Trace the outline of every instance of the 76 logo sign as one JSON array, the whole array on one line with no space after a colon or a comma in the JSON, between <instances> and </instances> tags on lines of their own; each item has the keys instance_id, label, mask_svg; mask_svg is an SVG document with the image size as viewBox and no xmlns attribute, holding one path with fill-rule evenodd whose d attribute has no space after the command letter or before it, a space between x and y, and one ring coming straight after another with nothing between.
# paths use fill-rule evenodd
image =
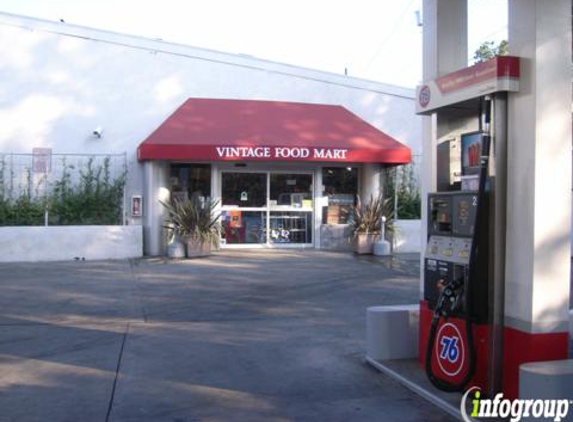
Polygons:
<instances>
[{"instance_id":1,"label":"76 logo sign","mask_svg":"<svg viewBox=\"0 0 573 422\"><path fill-rule=\"evenodd\" d=\"M440 355L440 359L447 359L449 362L454 363L458 360L459 356L459 348L458 346L459 342L459 338L456 336L449 337L444 335L441 340L442 349Z\"/></svg>"},{"instance_id":2,"label":"76 logo sign","mask_svg":"<svg viewBox=\"0 0 573 422\"><path fill-rule=\"evenodd\" d=\"M434 355L441 372L448 377L455 377L462 372L466 359L465 345L464 340L460 331L456 325L450 322L446 322L439 327L434 348Z\"/></svg>"}]
</instances>

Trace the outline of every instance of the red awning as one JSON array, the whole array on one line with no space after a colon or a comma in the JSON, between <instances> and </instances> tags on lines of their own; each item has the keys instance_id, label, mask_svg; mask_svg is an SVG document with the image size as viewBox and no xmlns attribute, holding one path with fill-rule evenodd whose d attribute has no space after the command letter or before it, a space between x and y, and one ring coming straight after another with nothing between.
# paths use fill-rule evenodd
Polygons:
<instances>
[{"instance_id":1,"label":"red awning","mask_svg":"<svg viewBox=\"0 0 573 422\"><path fill-rule=\"evenodd\" d=\"M205 99L192 98L186 101L138 147L138 160L254 161L306 161L405 164L411 161L411 150L341 106L316 104L248 100Z\"/></svg>"}]
</instances>

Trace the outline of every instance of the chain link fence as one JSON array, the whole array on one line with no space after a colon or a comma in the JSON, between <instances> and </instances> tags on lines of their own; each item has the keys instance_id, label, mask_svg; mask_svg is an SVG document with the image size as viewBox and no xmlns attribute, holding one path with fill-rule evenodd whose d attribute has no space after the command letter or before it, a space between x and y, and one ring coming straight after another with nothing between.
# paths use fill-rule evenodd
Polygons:
<instances>
[{"instance_id":1,"label":"chain link fence","mask_svg":"<svg viewBox=\"0 0 573 422\"><path fill-rule=\"evenodd\" d=\"M40 149L31 154L0 153L0 226L37 225L116 225L123 224L126 201L124 189L127 179L127 161L126 154L52 154L48 149Z\"/></svg>"}]
</instances>

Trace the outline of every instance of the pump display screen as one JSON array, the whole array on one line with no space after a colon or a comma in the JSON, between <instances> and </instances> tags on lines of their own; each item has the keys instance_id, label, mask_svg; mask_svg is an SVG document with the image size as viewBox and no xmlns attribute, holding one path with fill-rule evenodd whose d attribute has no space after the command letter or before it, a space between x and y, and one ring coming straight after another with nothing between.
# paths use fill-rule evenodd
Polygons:
<instances>
[{"instance_id":1,"label":"pump display screen","mask_svg":"<svg viewBox=\"0 0 573 422\"><path fill-rule=\"evenodd\" d=\"M452 232L454 235L471 237L473 233L476 215L477 201L477 193L467 192L467 195L458 195L453 198L453 221Z\"/></svg>"},{"instance_id":2,"label":"pump display screen","mask_svg":"<svg viewBox=\"0 0 573 422\"><path fill-rule=\"evenodd\" d=\"M429 223L428 230L429 234L434 234L438 235L443 234L450 234L452 229L452 217L451 198L447 197L431 196L429 203Z\"/></svg>"},{"instance_id":3,"label":"pump display screen","mask_svg":"<svg viewBox=\"0 0 573 422\"><path fill-rule=\"evenodd\" d=\"M462 170L462 175L471 175L479 173L481 148L482 144L482 132L472 132L472 133L461 134L461 148Z\"/></svg>"}]
</instances>

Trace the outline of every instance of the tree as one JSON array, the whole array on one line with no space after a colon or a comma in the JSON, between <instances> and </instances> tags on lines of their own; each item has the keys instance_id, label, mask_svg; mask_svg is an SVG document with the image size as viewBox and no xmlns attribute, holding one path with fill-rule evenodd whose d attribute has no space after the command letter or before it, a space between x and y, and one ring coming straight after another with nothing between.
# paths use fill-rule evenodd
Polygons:
<instances>
[{"instance_id":1,"label":"tree","mask_svg":"<svg viewBox=\"0 0 573 422\"><path fill-rule=\"evenodd\" d=\"M493 58L498 56L507 55L508 53L508 43L506 40L502 40L496 47L494 41L489 41L483 42L475 52L473 59L474 63L479 63Z\"/></svg>"}]
</instances>

